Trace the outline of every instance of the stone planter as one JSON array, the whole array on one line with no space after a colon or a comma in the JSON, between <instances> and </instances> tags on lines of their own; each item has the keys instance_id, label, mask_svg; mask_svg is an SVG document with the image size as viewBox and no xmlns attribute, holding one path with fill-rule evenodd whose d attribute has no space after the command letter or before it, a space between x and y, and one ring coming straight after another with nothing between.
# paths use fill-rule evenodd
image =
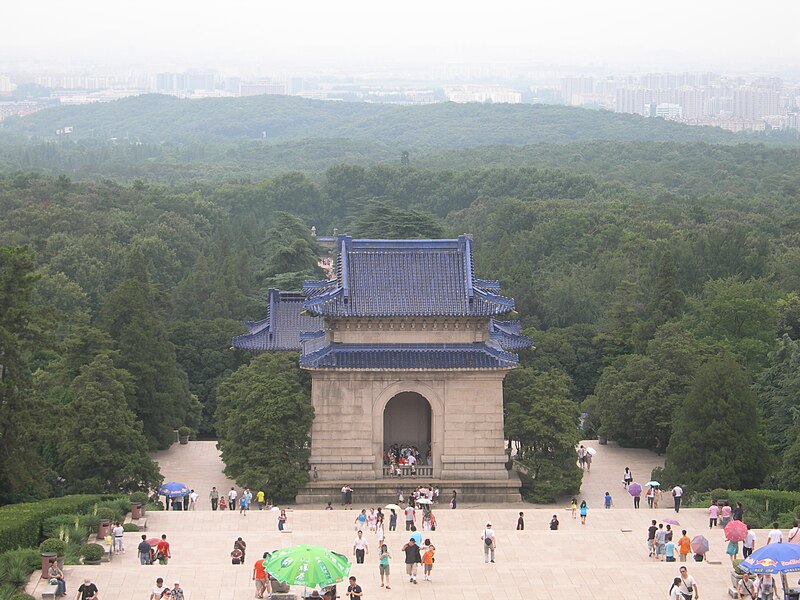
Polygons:
<instances>
[{"instance_id":1,"label":"stone planter","mask_svg":"<svg viewBox=\"0 0 800 600\"><path fill-rule=\"evenodd\" d=\"M189 441L189 436L179 436L179 443L182 445L187 445Z\"/></svg>"}]
</instances>

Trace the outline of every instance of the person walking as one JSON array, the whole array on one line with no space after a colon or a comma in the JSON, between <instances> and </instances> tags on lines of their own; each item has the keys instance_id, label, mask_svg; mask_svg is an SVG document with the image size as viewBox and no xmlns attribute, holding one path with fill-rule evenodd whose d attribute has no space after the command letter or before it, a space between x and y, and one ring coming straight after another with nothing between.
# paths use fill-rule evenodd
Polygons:
<instances>
[{"instance_id":1,"label":"person walking","mask_svg":"<svg viewBox=\"0 0 800 600\"><path fill-rule=\"evenodd\" d=\"M682 500L683 490L681 486L675 485L672 489L672 494L674 502L674 509L677 514L680 509Z\"/></svg>"},{"instance_id":2,"label":"person walking","mask_svg":"<svg viewBox=\"0 0 800 600\"><path fill-rule=\"evenodd\" d=\"M686 562L688 556L691 552L691 541L687 534L687 530L682 530L682 537L678 541L679 554L679 558L681 562Z\"/></svg>"},{"instance_id":3,"label":"person walking","mask_svg":"<svg viewBox=\"0 0 800 600\"><path fill-rule=\"evenodd\" d=\"M577 500L574 496L571 500L570 508L571 510L572 518L575 519L577 518L577 514L578 504Z\"/></svg>"},{"instance_id":4,"label":"person walking","mask_svg":"<svg viewBox=\"0 0 800 600\"><path fill-rule=\"evenodd\" d=\"M649 508L653 509L654 497L655 492L653 486L648 486L645 494L647 502Z\"/></svg>"},{"instance_id":5,"label":"person walking","mask_svg":"<svg viewBox=\"0 0 800 600\"><path fill-rule=\"evenodd\" d=\"M485 563L495 562L496 538L496 534L492 528L491 523L487 523L481 537L484 544L484 549Z\"/></svg>"},{"instance_id":6,"label":"person walking","mask_svg":"<svg viewBox=\"0 0 800 600\"><path fill-rule=\"evenodd\" d=\"M403 547L402 549L405 555L406 574L409 576L409 582L417 584L417 565L421 563L422 559L420 554L420 550L413 538L411 538Z\"/></svg>"},{"instance_id":7,"label":"person walking","mask_svg":"<svg viewBox=\"0 0 800 600\"><path fill-rule=\"evenodd\" d=\"M559 529L559 523L560 525L557 515L553 515L553 516L549 524L549 528L554 531Z\"/></svg>"},{"instance_id":8,"label":"person walking","mask_svg":"<svg viewBox=\"0 0 800 600\"><path fill-rule=\"evenodd\" d=\"M767 573L759 576L755 585L756 595L759 600L774 600L775 587L775 581L771 574Z\"/></svg>"},{"instance_id":9,"label":"person walking","mask_svg":"<svg viewBox=\"0 0 800 600\"><path fill-rule=\"evenodd\" d=\"M247 501L247 497L244 495L242 495L239 500L239 509L240 515L247 516L247 511L249 510L249 506Z\"/></svg>"},{"instance_id":10,"label":"person walking","mask_svg":"<svg viewBox=\"0 0 800 600\"><path fill-rule=\"evenodd\" d=\"M156 584L151 590L149 600L161 600L165 594L170 589L164 585L163 578L159 577L156 580Z\"/></svg>"},{"instance_id":11,"label":"person walking","mask_svg":"<svg viewBox=\"0 0 800 600\"><path fill-rule=\"evenodd\" d=\"M637 493L632 495L633 499L634 508L639 510L640 504L641 491L640 487L633 490Z\"/></svg>"},{"instance_id":12,"label":"person walking","mask_svg":"<svg viewBox=\"0 0 800 600\"><path fill-rule=\"evenodd\" d=\"M415 521L415 510L412 504L409 504L404 510L406 531L410 531L412 526Z\"/></svg>"},{"instance_id":13,"label":"person walking","mask_svg":"<svg viewBox=\"0 0 800 600\"><path fill-rule=\"evenodd\" d=\"M212 487L212 488L209 494L209 498L212 509L212 511L216 511L218 509L219 499L219 493L216 487Z\"/></svg>"},{"instance_id":14,"label":"person walking","mask_svg":"<svg viewBox=\"0 0 800 600\"><path fill-rule=\"evenodd\" d=\"M349 584L347 589L347 593L349 597L349 600L361 600L363 593L362 587L358 584L355 576L350 576L348 580Z\"/></svg>"},{"instance_id":15,"label":"person walking","mask_svg":"<svg viewBox=\"0 0 800 600\"><path fill-rule=\"evenodd\" d=\"M281 509L278 517L277 522L278 530L282 532L285 530L288 521L288 517L285 509Z\"/></svg>"},{"instance_id":16,"label":"person walking","mask_svg":"<svg viewBox=\"0 0 800 600\"><path fill-rule=\"evenodd\" d=\"M258 559L254 564L252 579L255 583L255 597L260 599L264 597L264 594L267 589L267 575L264 567L264 563L268 556L268 553L264 552L263 558Z\"/></svg>"},{"instance_id":17,"label":"person walking","mask_svg":"<svg viewBox=\"0 0 800 600\"><path fill-rule=\"evenodd\" d=\"M744 509L741 502L736 502L732 515L734 520L742 521L743 517Z\"/></svg>"},{"instance_id":18,"label":"person walking","mask_svg":"<svg viewBox=\"0 0 800 600\"><path fill-rule=\"evenodd\" d=\"M150 556L151 548L150 544L146 541L148 536L142 533L141 538L142 541L138 544L137 549L141 565L147 565L151 564Z\"/></svg>"},{"instance_id":19,"label":"person walking","mask_svg":"<svg viewBox=\"0 0 800 600\"><path fill-rule=\"evenodd\" d=\"M649 551L649 557L653 557L655 554L655 539L658 528L656 525L656 520L652 520L651 524L648 528L647 533L647 544Z\"/></svg>"},{"instance_id":20,"label":"person walking","mask_svg":"<svg viewBox=\"0 0 800 600\"><path fill-rule=\"evenodd\" d=\"M712 500L711 504L708 509L709 521L709 528L713 528L713 527L717 526L719 513L719 508L716 502Z\"/></svg>"},{"instance_id":21,"label":"person walking","mask_svg":"<svg viewBox=\"0 0 800 600\"><path fill-rule=\"evenodd\" d=\"M199 498L199 494L193 489L190 491L189 498L189 510L194 510L196 509L196 505Z\"/></svg>"},{"instance_id":22,"label":"person walking","mask_svg":"<svg viewBox=\"0 0 800 600\"><path fill-rule=\"evenodd\" d=\"M750 574L743 570L741 578L738 582L736 590L738 599L740 600L744 599L751 600L757 597L756 582L755 580L750 578Z\"/></svg>"},{"instance_id":23,"label":"person walking","mask_svg":"<svg viewBox=\"0 0 800 600\"><path fill-rule=\"evenodd\" d=\"M787 541L791 543L800 543L800 521L794 520L793 524L793 528L788 533Z\"/></svg>"},{"instance_id":24,"label":"person walking","mask_svg":"<svg viewBox=\"0 0 800 600\"><path fill-rule=\"evenodd\" d=\"M97 586L93 583L91 579L85 578L83 583L78 589L76 597L76 600L98 600L98 590Z\"/></svg>"},{"instance_id":25,"label":"person walking","mask_svg":"<svg viewBox=\"0 0 800 600\"><path fill-rule=\"evenodd\" d=\"M516 530L520 531L525 529L524 519L524 515L523 512L519 512L518 520L517 521Z\"/></svg>"},{"instance_id":26,"label":"person walking","mask_svg":"<svg viewBox=\"0 0 800 600\"><path fill-rule=\"evenodd\" d=\"M236 502L238 495L234 487L231 488L227 495L228 497L228 506L231 511L235 510L236 506Z\"/></svg>"},{"instance_id":27,"label":"person walking","mask_svg":"<svg viewBox=\"0 0 800 600\"><path fill-rule=\"evenodd\" d=\"M658 528L655 534L655 556L656 560L661 560L665 552L666 538L666 532L663 527L663 524L659 523Z\"/></svg>"},{"instance_id":28,"label":"person walking","mask_svg":"<svg viewBox=\"0 0 800 600\"><path fill-rule=\"evenodd\" d=\"M397 525L397 514L395 510L396 509L390 509L389 526L389 531L396 531Z\"/></svg>"},{"instance_id":29,"label":"person walking","mask_svg":"<svg viewBox=\"0 0 800 600\"><path fill-rule=\"evenodd\" d=\"M608 509L612 508L613 504L613 500L608 490L605 494L604 499L604 509Z\"/></svg>"},{"instance_id":30,"label":"person walking","mask_svg":"<svg viewBox=\"0 0 800 600\"><path fill-rule=\"evenodd\" d=\"M246 544L242 537L238 537L236 541L234 542L233 547L241 551L241 564L245 564L246 556Z\"/></svg>"},{"instance_id":31,"label":"person walking","mask_svg":"<svg viewBox=\"0 0 800 600\"><path fill-rule=\"evenodd\" d=\"M263 489L259 489L259 490L256 494L255 499L256 497L256 503L258 510L263 510L265 503L265 493Z\"/></svg>"},{"instance_id":32,"label":"person walking","mask_svg":"<svg viewBox=\"0 0 800 600\"><path fill-rule=\"evenodd\" d=\"M585 526L588 513L588 506L585 500L582 500L579 511L580 514L581 524Z\"/></svg>"},{"instance_id":33,"label":"person walking","mask_svg":"<svg viewBox=\"0 0 800 600\"><path fill-rule=\"evenodd\" d=\"M453 490L451 499L450 504L450 508L452 509L456 509L457 507L457 494L456 490Z\"/></svg>"},{"instance_id":34,"label":"person walking","mask_svg":"<svg viewBox=\"0 0 800 600\"><path fill-rule=\"evenodd\" d=\"M699 590L695 579L690 575L688 573L687 567L681 566L679 570L681 582L679 588L685 599L686 600L691 600L692 596L697 600L699 597Z\"/></svg>"},{"instance_id":35,"label":"person walking","mask_svg":"<svg viewBox=\"0 0 800 600\"><path fill-rule=\"evenodd\" d=\"M783 542L783 536L782 531L778 528L778 524L779 523L775 522L772 524L772 528L768 534L767 544L775 543L779 543Z\"/></svg>"},{"instance_id":36,"label":"person walking","mask_svg":"<svg viewBox=\"0 0 800 600\"><path fill-rule=\"evenodd\" d=\"M180 581L175 581L173 587L170 591L170 596L171 600L184 600L185 597L184 590L180 585Z\"/></svg>"},{"instance_id":37,"label":"person walking","mask_svg":"<svg viewBox=\"0 0 800 600\"><path fill-rule=\"evenodd\" d=\"M583 445L580 445L578 449L577 448L578 462L581 469L585 469L585 463L586 451Z\"/></svg>"},{"instance_id":38,"label":"person walking","mask_svg":"<svg viewBox=\"0 0 800 600\"><path fill-rule=\"evenodd\" d=\"M390 589L390 565L391 555L386 544L382 544L380 548L379 557L379 571L381 583L381 587L385 587L386 589Z\"/></svg>"},{"instance_id":39,"label":"person walking","mask_svg":"<svg viewBox=\"0 0 800 600\"><path fill-rule=\"evenodd\" d=\"M627 490L628 486L633 482L633 478L632 473L629 468L630 467L625 467L625 469L623 477L623 487Z\"/></svg>"},{"instance_id":40,"label":"person walking","mask_svg":"<svg viewBox=\"0 0 800 600\"><path fill-rule=\"evenodd\" d=\"M167 541L167 537L166 534L162 534L161 539L158 543L156 547L156 555L160 565L167 565L169 560L171 557L171 550L170 545Z\"/></svg>"},{"instance_id":41,"label":"person walking","mask_svg":"<svg viewBox=\"0 0 800 600\"><path fill-rule=\"evenodd\" d=\"M116 523L112 531L113 540L114 544L113 548L115 553L120 554L125 552L124 545L124 529L120 522L116 522Z\"/></svg>"},{"instance_id":42,"label":"person walking","mask_svg":"<svg viewBox=\"0 0 800 600\"><path fill-rule=\"evenodd\" d=\"M751 526L747 524L747 533L745 538L743 542L742 552L743 554L743 558L748 558L753 551L755 547L756 541L756 535L755 531L751 530Z\"/></svg>"},{"instance_id":43,"label":"person walking","mask_svg":"<svg viewBox=\"0 0 800 600\"><path fill-rule=\"evenodd\" d=\"M364 564L365 556L368 552L368 547L367 540L363 536L363 532L359 530L353 544L353 553L356 558L356 562L359 564Z\"/></svg>"},{"instance_id":44,"label":"person walking","mask_svg":"<svg viewBox=\"0 0 800 600\"><path fill-rule=\"evenodd\" d=\"M675 577L671 586L668 593L670 600L683 600L683 596L680 590L681 577Z\"/></svg>"},{"instance_id":45,"label":"person walking","mask_svg":"<svg viewBox=\"0 0 800 600\"><path fill-rule=\"evenodd\" d=\"M430 582L432 581L431 576L434 563L435 547L430 541L430 539L426 539L423 549L422 558L424 580Z\"/></svg>"}]
</instances>

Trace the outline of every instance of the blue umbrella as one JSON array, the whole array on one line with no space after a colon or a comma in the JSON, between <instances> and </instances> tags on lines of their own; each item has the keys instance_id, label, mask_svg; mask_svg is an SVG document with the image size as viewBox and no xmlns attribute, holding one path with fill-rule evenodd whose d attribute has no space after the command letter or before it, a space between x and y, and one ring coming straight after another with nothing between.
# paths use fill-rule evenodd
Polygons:
<instances>
[{"instance_id":1,"label":"blue umbrella","mask_svg":"<svg viewBox=\"0 0 800 600\"><path fill-rule=\"evenodd\" d=\"M768 544L755 551L740 563L740 568L750 573L759 574L767 573L774 574L800 571L800 544L784 542Z\"/></svg>"},{"instance_id":2,"label":"blue umbrella","mask_svg":"<svg viewBox=\"0 0 800 600\"><path fill-rule=\"evenodd\" d=\"M190 490L185 484L176 482L170 482L164 484L158 488L158 494L163 495L169 498L180 497L189 494Z\"/></svg>"}]
</instances>

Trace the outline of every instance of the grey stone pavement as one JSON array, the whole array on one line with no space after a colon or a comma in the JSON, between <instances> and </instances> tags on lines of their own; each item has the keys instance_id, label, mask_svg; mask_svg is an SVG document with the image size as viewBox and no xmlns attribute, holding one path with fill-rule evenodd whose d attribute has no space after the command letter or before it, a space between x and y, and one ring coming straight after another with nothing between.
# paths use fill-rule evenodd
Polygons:
<instances>
[{"instance_id":1,"label":"grey stone pavement","mask_svg":"<svg viewBox=\"0 0 800 600\"><path fill-rule=\"evenodd\" d=\"M479 506L451 510L445 506L437 509L438 531L425 534L437 547L432 582L409 583L404 574L401 546L407 539L405 531L387 532L387 541L392 556L392 590L379 588L375 534L366 533L370 550L364 565L353 564L351 574L356 575L368 600L375 598L520 600L524 599L623 599L664 598L680 564L655 562L647 557L646 530L650 519L677 518L691 536L702 533L711 539L710 563L686 562L703 598L725 598L731 564L725 554L722 529L709 530L704 509L682 510L678 516L670 507L635 510L621 483L623 468L629 465L638 481L648 481L650 469L661 461L652 453L591 444L598 450L590 472L585 475L582 493L590 507L586 526L571 518L566 502L550 506ZM139 534L125 534L127 553L99 566L66 566L68 592L73 595L85 576L97 583L102 600L146 600L157 576L169 583L179 579L190 600L243 600L253 597L252 565L262 552L302 543L318 544L351 556L356 510L308 508L289 511L289 532L279 533L274 512L252 511L244 517L235 512L210 512L206 498L211 485L224 489L228 484L212 442L193 442L186 446L176 446L157 456L167 480L181 479L200 493L201 501L197 511L148 513L148 536L167 534L175 557L167 565L139 566L135 551ZM487 521L493 524L498 540L496 564L485 564L480 536ZM248 545L246 566L230 565L229 553L237 536L242 536ZM616 505L610 510L602 509L602 495L610 490ZM558 514L562 526L558 532L547 529L551 515ZM515 531L518 511L525 512L526 531ZM42 585L34 576L29 589L38 599ZM766 539L766 532L758 531L759 546ZM346 586L338 588L343 599Z\"/></svg>"}]
</instances>

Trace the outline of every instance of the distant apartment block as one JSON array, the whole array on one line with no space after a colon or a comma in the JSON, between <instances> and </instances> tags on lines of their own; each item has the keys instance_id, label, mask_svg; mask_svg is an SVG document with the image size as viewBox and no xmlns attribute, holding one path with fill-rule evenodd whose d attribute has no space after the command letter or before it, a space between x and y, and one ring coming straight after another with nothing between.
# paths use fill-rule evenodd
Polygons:
<instances>
[{"instance_id":1,"label":"distant apartment block","mask_svg":"<svg viewBox=\"0 0 800 600\"><path fill-rule=\"evenodd\" d=\"M503 103L516 104L522 102L522 94L512 89L506 88L487 86L455 86L451 87L445 87L444 92L448 101L458 103Z\"/></svg>"},{"instance_id":2,"label":"distant apartment block","mask_svg":"<svg viewBox=\"0 0 800 600\"><path fill-rule=\"evenodd\" d=\"M263 82L240 83L240 96L246 96L269 95L288 95L288 88L286 82L281 82L261 81Z\"/></svg>"}]
</instances>

